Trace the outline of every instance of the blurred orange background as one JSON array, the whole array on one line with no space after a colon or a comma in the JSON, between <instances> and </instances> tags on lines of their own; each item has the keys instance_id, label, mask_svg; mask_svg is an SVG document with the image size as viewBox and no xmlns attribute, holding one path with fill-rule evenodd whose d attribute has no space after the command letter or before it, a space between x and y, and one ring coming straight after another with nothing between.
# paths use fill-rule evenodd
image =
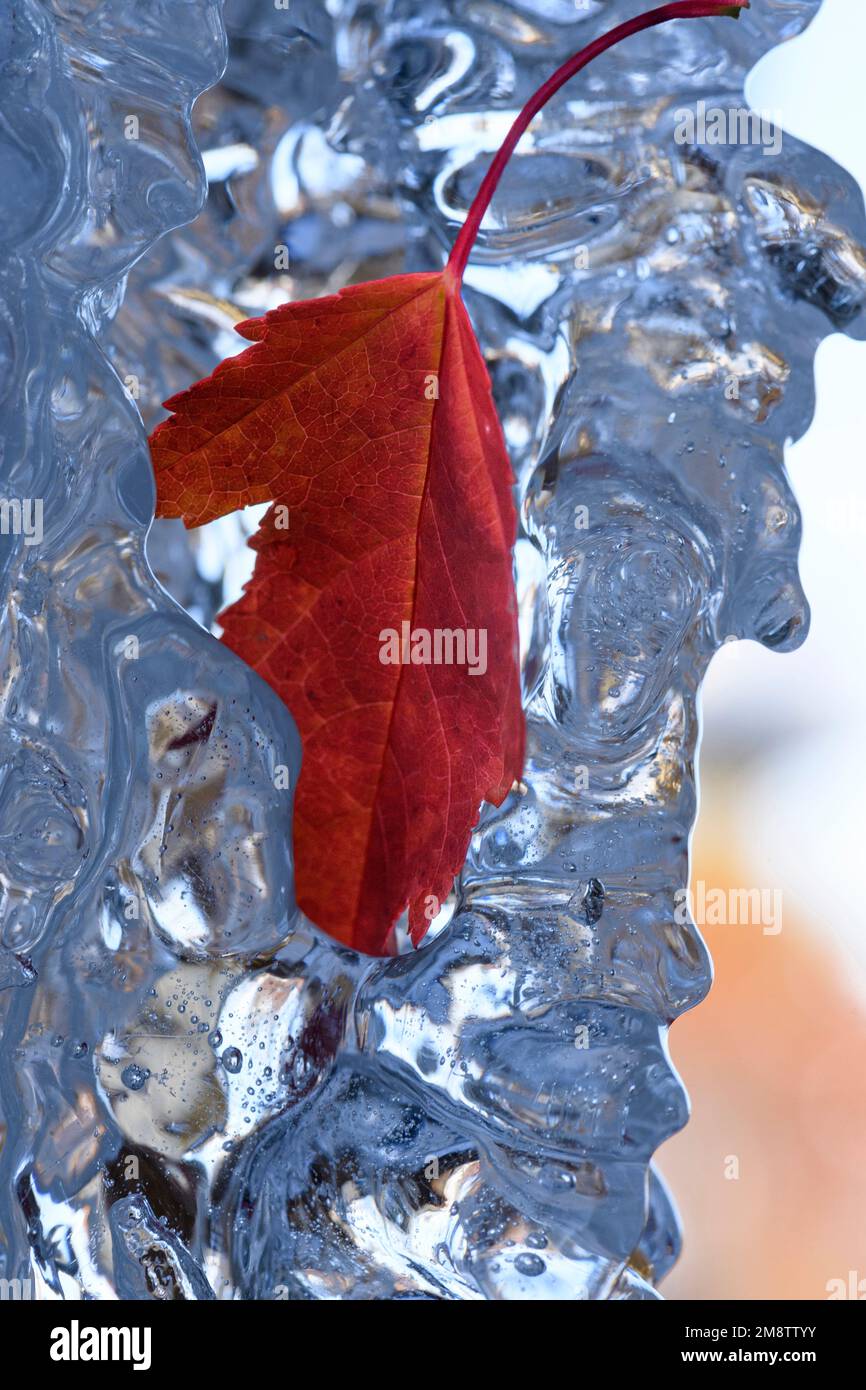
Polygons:
<instances>
[{"instance_id":1,"label":"blurred orange background","mask_svg":"<svg viewBox=\"0 0 866 1390\"><path fill-rule=\"evenodd\" d=\"M693 1115L688 1127L661 1150L659 1166L673 1190L685 1229L684 1256L662 1288L668 1299L827 1299L830 1279L866 1279L866 1006L825 919L814 919L787 904L781 933L766 936L759 925L708 926L704 932L715 962L716 981L707 1002L672 1026L671 1053L692 1097ZM712 769L694 849L693 880L724 888L759 882L740 845L737 813L749 768L737 777ZM820 914L821 890L817 882L815 908Z\"/></svg>"}]
</instances>

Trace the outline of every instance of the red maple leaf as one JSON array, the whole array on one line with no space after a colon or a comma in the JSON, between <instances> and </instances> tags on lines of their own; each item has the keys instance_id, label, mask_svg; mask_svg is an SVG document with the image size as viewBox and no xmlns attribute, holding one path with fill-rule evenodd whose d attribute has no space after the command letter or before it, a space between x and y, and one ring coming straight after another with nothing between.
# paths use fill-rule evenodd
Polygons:
<instances>
[{"instance_id":1,"label":"red maple leaf","mask_svg":"<svg viewBox=\"0 0 866 1390\"><path fill-rule=\"evenodd\" d=\"M444 270L358 285L326 298L289 304L237 328L254 346L222 363L210 377L165 403L174 415L155 430L151 442L160 513L196 526L251 503L273 503L252 543L257 553L255 572L240 601L221 614L225 642L267 680L288 705L299 727L305 753L295 804L294 838L298 904L320 927L359 949L382 951L396 919L407 905L413 940L418 943L462 864L482 800L499 805L522 770L523 733L511 551L515 536L511 474L486 369L460 295L462 275L480 224L505 165L532 117L571 75L621 38L671 18L737 12L740 7L692 0L668 5L620 26L565 63L526 105L490 166Z\"/></svg>"}]
</instances>

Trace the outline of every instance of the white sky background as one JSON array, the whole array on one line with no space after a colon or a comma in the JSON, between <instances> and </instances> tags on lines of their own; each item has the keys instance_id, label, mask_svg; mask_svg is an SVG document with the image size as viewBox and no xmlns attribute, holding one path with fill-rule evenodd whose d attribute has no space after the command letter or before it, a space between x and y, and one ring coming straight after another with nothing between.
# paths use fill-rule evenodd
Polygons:
<instances>
[{"instance_id":1,"label":"white sky background","mask_svg":"<svg viewBox=\"0 0 866 1390\"><path fill-rule=\"evenodd\" d=\"M808 435L787 450L787 465L805 522L800 574L812 608L812 630L803 648L791 655L773 655L753 643L731 644L715 657L704 690L703 793L701 815L712 817L723 793L711 767L723 763L734 770L737 853L752 875L751 886L781 886L788 903L821 934L831 933L861 998L866 997L866 943L861 866L866 860L866 777L866 613L866 345L835 335L822 344L816 363L817 411ZM750 75L746 93L752 107L778 113L784 129L828 153L866 186L866 0L827 0L807 33L767 55Z\"/></svg>"}]
</instances>

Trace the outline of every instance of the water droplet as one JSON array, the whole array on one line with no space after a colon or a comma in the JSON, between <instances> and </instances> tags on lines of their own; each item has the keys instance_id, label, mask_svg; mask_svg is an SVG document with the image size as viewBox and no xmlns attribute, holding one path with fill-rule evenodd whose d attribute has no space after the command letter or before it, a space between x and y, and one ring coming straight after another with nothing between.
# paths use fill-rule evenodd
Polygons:
<instances>
[{"instance_id":1,"label":"water droplet","mask_svg":"<svg viewBox=\"0 0 866 1390\"><path fill-rule=\"evenodd\" d=\"M150 1075L150 1071L135 1064L130 1064L121 1072L121 1080L128 1089L135 1091L142 1089Z\"/></svg>"}]
</instances>

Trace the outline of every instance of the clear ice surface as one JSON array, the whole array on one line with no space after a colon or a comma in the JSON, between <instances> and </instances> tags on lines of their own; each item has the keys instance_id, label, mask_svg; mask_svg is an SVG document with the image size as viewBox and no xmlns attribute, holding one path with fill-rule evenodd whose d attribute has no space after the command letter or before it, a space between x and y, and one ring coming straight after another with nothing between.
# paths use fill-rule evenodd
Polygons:
<instances>
[{"instance_id":1,"label":"clear ice surface","mask_svg":"<svg viewBox=\"0 0 866 1390\"><path fill-rule=\"evenodd\" d=\"M0 806L0 1275L33 1280L39 1298L278 1299L652 1299L678 1251L678 1225L651 1155L687 1118L686 1096L665 1050L668 1024L706 994L711 966L696 927L675 920L696 806L697 693L713 650L734 636L786 651L804 639L809 616L796 571L801 520L784 471L783 443L804 433L813 412L813 352L830 331L864 335L866 223L855 183L829 160L787 135L777 156L754 144L677 144L677 110L697 102L738 109L745 75L760 55L807 25L820 0L760 0L738 23L695 21L636 37L574 81L542 115L507 172L471 261L466 297L489 363L515 471L523 527L517 549L529 746L524 782L501 809L483 812L452 907L417 952L397 932L394 956L376 961L336 945L298 914L293 897L290 793L275 786L274 767L300 768L298 736L283 704L209 633L240 523L188 538L176 523L156 523L146 436L163 399L242 346L229 330L241 317L357 279L440 264L508 118L560 60L636 6L567 0L335 0L274 5L217 0L21 0L0 10L0 356L3 496L44 501L43 538L0 535L4 590Z\"/></svg>"}]
</instances>

